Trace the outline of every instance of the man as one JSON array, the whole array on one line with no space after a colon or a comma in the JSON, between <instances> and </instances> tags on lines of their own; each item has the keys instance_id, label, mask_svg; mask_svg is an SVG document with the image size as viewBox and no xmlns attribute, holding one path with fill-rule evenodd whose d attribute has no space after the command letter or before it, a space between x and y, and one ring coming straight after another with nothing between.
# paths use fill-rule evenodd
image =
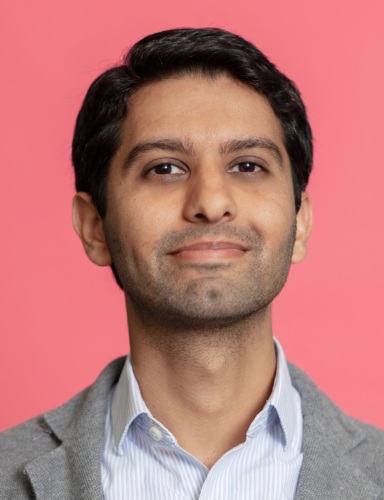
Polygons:
<instances>
[{"instance_id":1,"label":"man","mask_svg":"<svg viewBox=\"0 0 384 500\"><path fill-rule=\"evenodd\" d=\"M106 71L91 85L77 120L73 148L77 192L73 205L74 226L90 259L99 266L111 266L126 299L131 352L127 360L117 360L106 368L94 385L61 407L5 433L1 439L0 478L2 498L75 499L358 499L384 499L384 432L347 417L325 397L299 369L287 364L281 345L272 336L271 303L285 283L291 263L303 260L312 222L311 202L305 191L312 165L312 140L305 109L297 89L250 42L218 29L181 29L154 34L138 42L127 55L123 65Z\"/></svg>"}]
</instances>

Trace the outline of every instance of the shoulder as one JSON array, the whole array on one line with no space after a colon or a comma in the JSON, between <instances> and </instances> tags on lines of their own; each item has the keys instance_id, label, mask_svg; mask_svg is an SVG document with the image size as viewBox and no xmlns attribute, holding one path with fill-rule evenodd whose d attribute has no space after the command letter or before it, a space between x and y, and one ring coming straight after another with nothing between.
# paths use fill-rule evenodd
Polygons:
<instances>
[{"instance_id":1,"label":"shoulder","mask_svg":"<svg viewBox=\"0 0 384 500\"><path fill-rule=\"evenodd\" d=\"M56 449L69 436L76 438L76 433L82 433L85 427L97 426L101 430L106 411L107 398L111 388L119 377L125 358L119 358L106 367L95 382L90 386L59 407L23 423L0 434L0 486L1 498L9 499L14 498L20 499L33 497L29 481L25 472L27 465L42 456Z\"/></svg>"},{"instance_id":2,"label":"shoulder","mask_svg":"<svg viewBox=\"0 0 384 500\"><path fill-rule=\"evenodd\" d=\"M384 486L384 430L378 428L357 420L347 417L351 419L354 426L359 429L363 438L360 443L351 450L351 455L354 462L360 466L365 472L368 477L379 478L383 488Z\"/></svg>"},{"instance_id":3,"label":"shoulder","mask_svg":"<svg viewBox=\"0 0 384 500\"><path fill-rule=\"evenodd\" d=\"M303 444L304 458L307 451L318 460L317 466L321 466L321 461L332 461L332 457L336 458L348 457L348 461L376 483L384 486L384 430L378 428L355 419L345 413L322 392L306 374L294 365L288 364L293 384L301 396L303 419Z\"/></svg>"},{"instance_id":4,"label":"shoulder","mask_svg":"<svg viewBox=\"0 0 384 500\"><path fill-rule=\"evenodd\" d=\"M318 388L314 381L305 373L299 368L291 363L288 364L293 386L297 389L301 397L303 408L303 415L311 414L316 414L317 418L321 416L325 424L331 421L339 423L344 428L349 429L352 433L358 430L369 435L373 434L380 439L384 439L384 430L356 419L348 415L329 398L322 390Z\"/></svg>"}]
</instances>

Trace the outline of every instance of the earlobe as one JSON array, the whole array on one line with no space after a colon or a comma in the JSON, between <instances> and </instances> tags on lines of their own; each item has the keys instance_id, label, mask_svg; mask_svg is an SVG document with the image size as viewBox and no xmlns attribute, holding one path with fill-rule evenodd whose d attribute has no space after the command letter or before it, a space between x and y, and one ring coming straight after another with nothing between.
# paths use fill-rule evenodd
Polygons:
<instances>
[{"instance_id":1,"label":"earlobe","mask_svg":"<svg viewBox=\"0 0 384 500\"><path fill-rule=\"evenodd\" d=\"M73 225L75 230L82 242L86 253L91 261L100 266L106 266L111 265L112 261L107 244L105 239L103 227L103 222L89 194L84 192L78 192L73 199L72 211Z\"/></svg>"},{"instance_id":2,"label":"earlobe","mask_svg":"<svg viewBox=\"0 0 384 500\"><path fill-rule=\"evenodd\" d=\"M292 258L292 263L298 263L303 260L306 254L307 246L307 242L311 232L313 220L312 202L309 196L306 192L302 192L301 205L299 212L298 211L296 218L296 236Z\"/></svg>"}]
</instances>

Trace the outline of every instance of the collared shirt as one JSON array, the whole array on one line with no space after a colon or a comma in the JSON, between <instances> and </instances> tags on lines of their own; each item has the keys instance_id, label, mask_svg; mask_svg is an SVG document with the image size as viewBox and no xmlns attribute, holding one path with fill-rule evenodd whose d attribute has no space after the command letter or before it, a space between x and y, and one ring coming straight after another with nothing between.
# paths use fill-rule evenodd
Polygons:
<instances>
[{"instance_id":1,"label":"collared shirt","mask_svg":"<svg viewBox=\"0 0 384 500\"><path fill-rule=\"evenodd\" d=\"M248 428L245 442L228 451L208 470L202 463L179 446L171 432L152 416L143 400L128 357L118 383L111 397L106 422L105 432L106 436L101 465L103 491L106 500L130 499L135 500L252 500L293 500L302 461L302 417L300 396L292 385L286 361L280 344L275 340L277 356L277 369L272 393L261 412L257 415Z\"/></svg>"}]
</instances>

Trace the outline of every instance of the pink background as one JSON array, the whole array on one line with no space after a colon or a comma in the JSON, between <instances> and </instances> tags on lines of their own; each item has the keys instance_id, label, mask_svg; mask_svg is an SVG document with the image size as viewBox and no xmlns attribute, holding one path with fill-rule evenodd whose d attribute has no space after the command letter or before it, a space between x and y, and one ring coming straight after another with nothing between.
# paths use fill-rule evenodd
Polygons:
<instances>
[{"instance_id":1,"label":"pink background","mask_svg":"<svg viewBox=\"0 0 384 500\"><path fill-rule=\"evenodd\" d=\"M86 90L93 78L120 58L124 50L142 36L162 29L184 26L220 26L249 38L298 84L307 106L315 137L315 168L309 189L315 205L315 225L306 261L293 268L288 284L275 305L275 334L281 341L288 357L308 372L320 387L348 413L384 428L383 301L384 270L383 203L384 168L383 163L383 1L331 0L239 0L233 3L214 0L177 1L77 0L36 0L32 2L12 0L1 17L1 84L0 255L1 277L0 430L62 403L93 380L112 358L127 353L128 345L123 298L108 269L95 268L87 259L71 226L71 199L74 191L70 157L70 144L75 117Z\"/></svg>"}]
</instances>

